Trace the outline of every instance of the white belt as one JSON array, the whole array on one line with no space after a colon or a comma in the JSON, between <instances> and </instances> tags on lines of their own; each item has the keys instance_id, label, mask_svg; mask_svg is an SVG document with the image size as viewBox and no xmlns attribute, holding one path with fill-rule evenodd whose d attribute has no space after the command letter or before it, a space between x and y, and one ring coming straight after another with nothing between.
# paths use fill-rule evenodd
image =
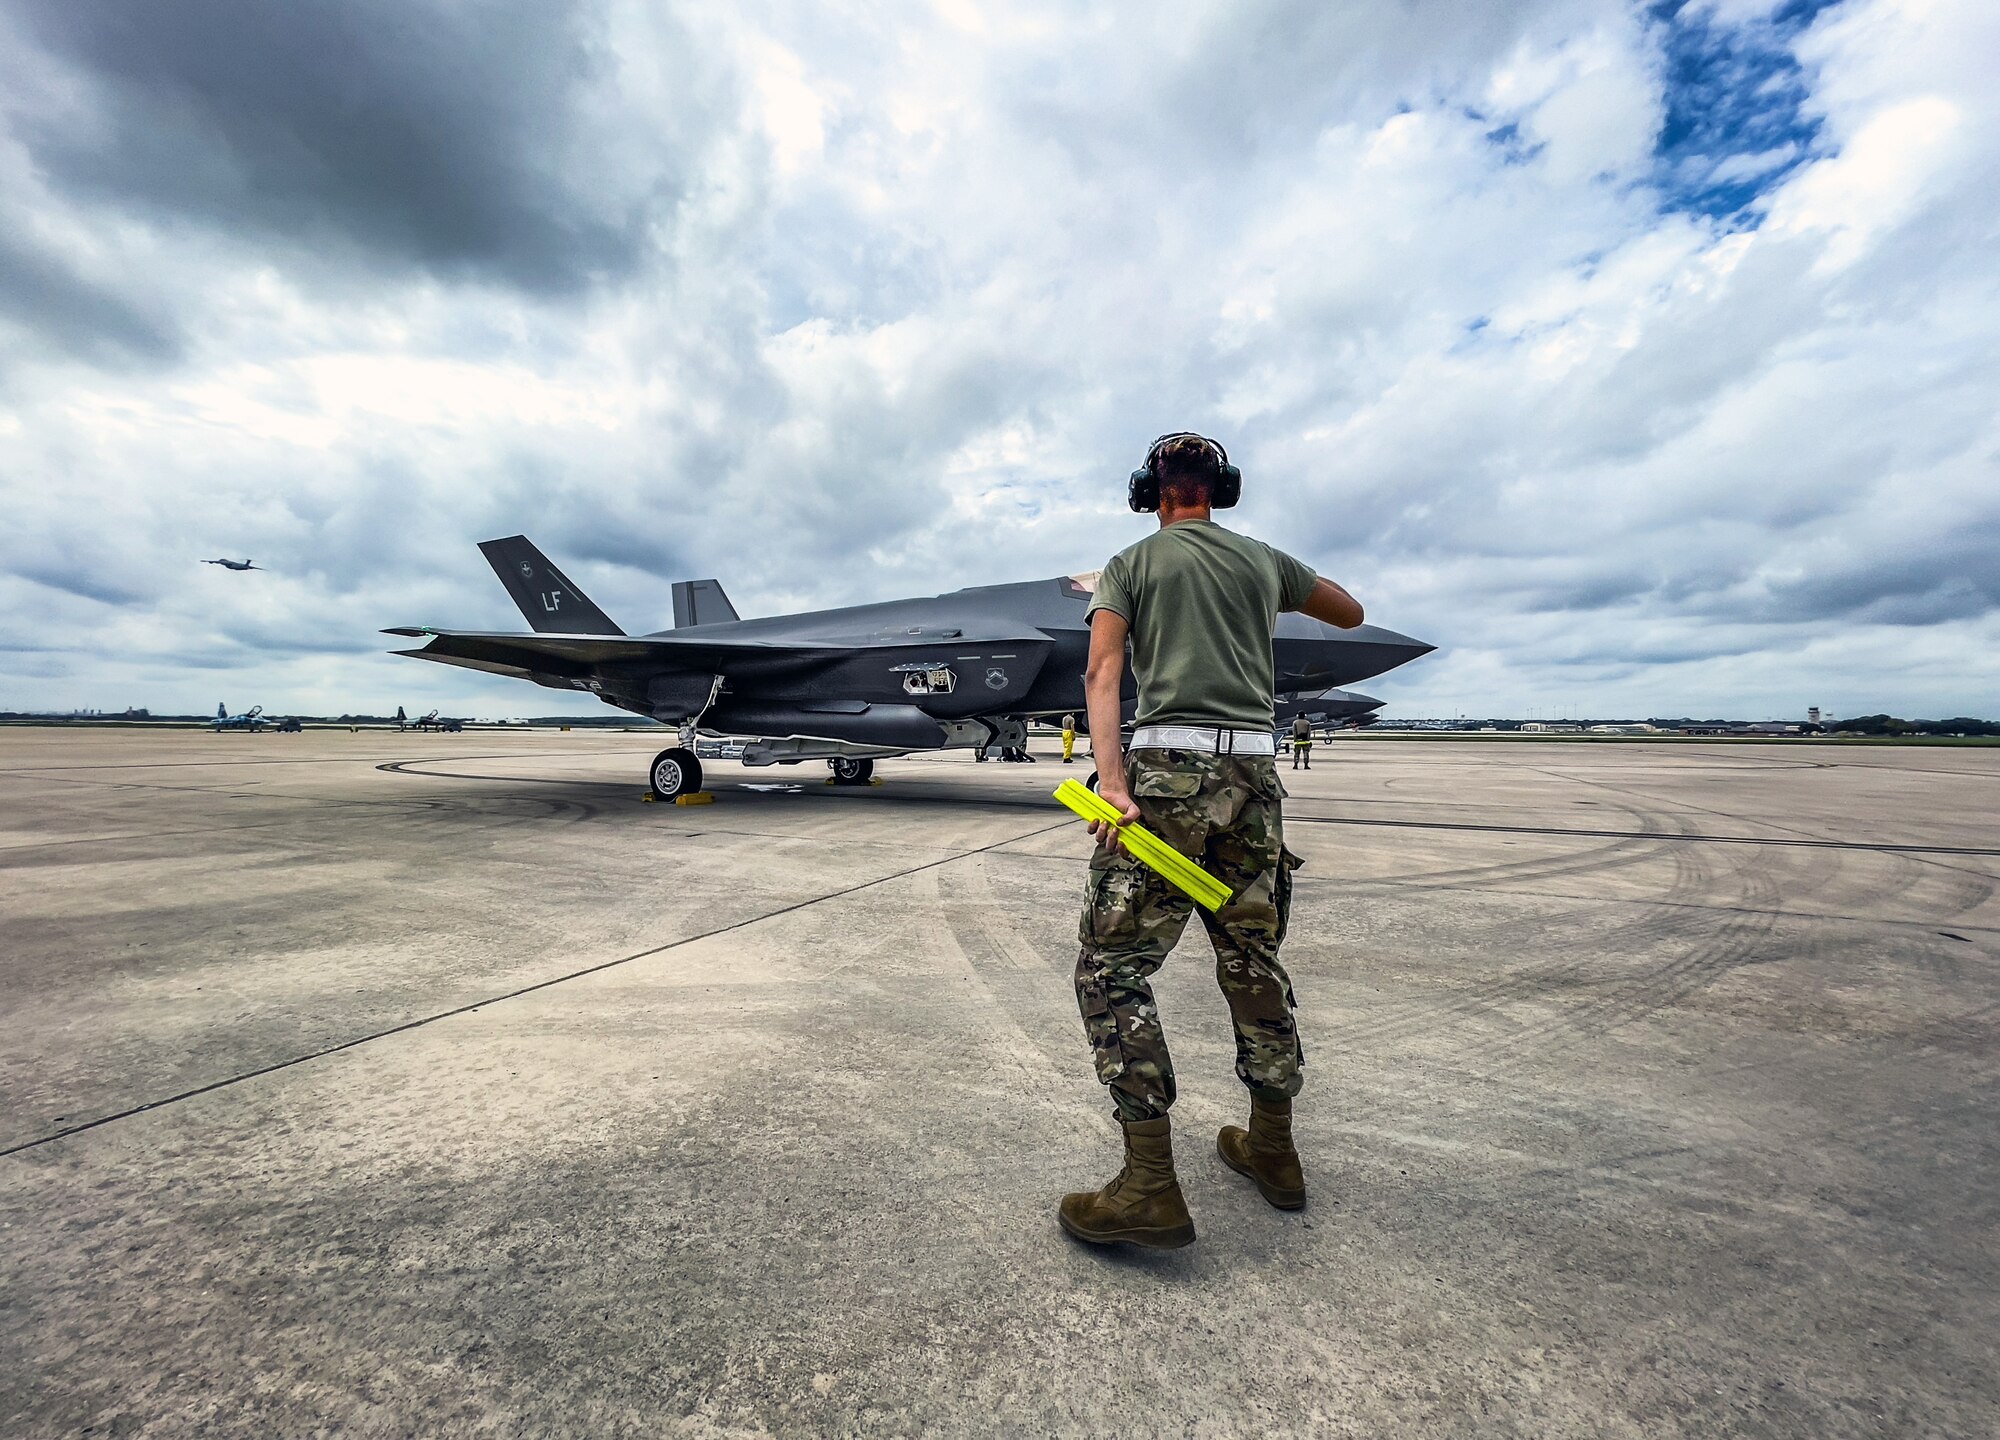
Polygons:
<instances>
[{"instance_id":1,"label":"white belt","mask_svg":"<svg viewBox=\"0 0 2000 1440\"><path fill-rule=\"evenodd\" d=\"M1234 729L1227 727L1200 727L1169 725L1153 725L1136 728L1130 745L1133 750L1152 748L1178 749L1220 754L1276 756L1276 745L1273 732L1264 729Z\"/></svg>"}]
</instances>

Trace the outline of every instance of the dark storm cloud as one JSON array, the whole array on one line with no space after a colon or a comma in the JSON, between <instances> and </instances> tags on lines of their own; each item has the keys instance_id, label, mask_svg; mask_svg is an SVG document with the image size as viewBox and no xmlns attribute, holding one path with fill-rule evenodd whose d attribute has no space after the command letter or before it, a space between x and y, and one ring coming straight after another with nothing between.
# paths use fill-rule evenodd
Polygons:
<instances>
[{"instance_id":1,"label":"dark storm cloud","mask_svg":"<svg viewBox=\"0 0 2000 1440\"><path fill-rule=\"evenodd\" d=\"M102 364L170 359L179 352L180 342L175 325L149 305L80 275L64 257L31 242L17 223L0 227L0 316L34 333L57 350Z\"/></svg>"},{"instance_id":2,"label":"dark storm cloud","mask_svg":"<svg viewBox=\"0 0 2000 1440\"><path fill-rule=\"evenodd\" d=\"M56 591L108 605L127 605L151 598L150 592L109 581L86 571L65 569L52 565L29 564L13 567L11 573Z\"/></svg>"},{"instance_id":3,"label":"dark storm cloud","mask_svg":"<svg viewBox=\"0 0 2000 1440\"><path fill-rule=\"evenodd\" d=\"M632 269L644 244L648 207L676 186L667 171L631 188L610 177L583 110L610 65L599 33L579 6L555 0L503 0L477 5L365 0L300 5L191 0L142 5L113 0L27 0L20 12L48 54L81 72L89 114L30 114L16 129L51 186L138 212L281 239L302 247L344 246L446 276L486 276L535 291L561 291Z\"/></svg>"},{"instance_id":4,"label":"dark storm cloud","mask_svg":"<svg viewBox=\"0 0 2000 1440\"><path fill-rule=\"evenodd\" d=\"M1753 610L1762 618L1784 621L1808 621L1835 618L1854 622L1902 626L1921 626L1981 616L2000 606L2000 522L1989 518L1984 524L1965 527L1921 545L1853 551L1806 575L1773 583Z\"/></svg>"}]
</instances>

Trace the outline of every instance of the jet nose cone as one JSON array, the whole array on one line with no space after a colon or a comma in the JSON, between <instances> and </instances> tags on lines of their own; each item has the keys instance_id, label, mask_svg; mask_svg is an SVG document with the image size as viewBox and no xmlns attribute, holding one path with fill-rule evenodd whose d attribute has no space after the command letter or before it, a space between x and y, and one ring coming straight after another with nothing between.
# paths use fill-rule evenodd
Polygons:
<instances>
[{"instance_id":1,"label":"jet nose cone","mask_svg":"<svg viewBox=\"0 0 2000 1440\"><path fill-rule=\"evenodd\" d=\"M1384 668L1402 664L1433 652L1436 646L1394 631L1371 625L1364 625L1347 633L1348 638L1365 643L1377 649L1384 659Z\"/></svg>"},{"instance_id":2,"label":"jet nose cone","mask_svg":"<svg viewBox=\"0 0 2000 1440\"><path fill-rule=\"evenodd\" d=\"M1331 632L1336 638L1343 673L1335 677L1337 683L1346 684L1379 675L1432 652L1436 647L1401 633L1370 625L1363 625L1352 630Z\"/></svg>"}]
</instances>

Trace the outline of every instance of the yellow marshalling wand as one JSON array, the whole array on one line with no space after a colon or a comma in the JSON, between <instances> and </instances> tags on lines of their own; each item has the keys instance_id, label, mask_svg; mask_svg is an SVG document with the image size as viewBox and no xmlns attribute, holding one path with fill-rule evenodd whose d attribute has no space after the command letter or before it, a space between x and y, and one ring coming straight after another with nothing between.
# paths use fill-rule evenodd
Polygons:
<instances>
[{"instance_id":1,"label":"yellow marshalling wand","mask_svg":"<svg viewBox=\"0 0 2000 1440\"><path fill-rule=\"evenodd\" d=\"M1055 798L1086 820L1107 822L1115 826L1125 847L1136 858L1207 909L1214 912L1231 898L1231 889L1138 824L1120 824L1122 812L1074 779L1066 780L1053 792Z\"/></svg>"}]
</instances>

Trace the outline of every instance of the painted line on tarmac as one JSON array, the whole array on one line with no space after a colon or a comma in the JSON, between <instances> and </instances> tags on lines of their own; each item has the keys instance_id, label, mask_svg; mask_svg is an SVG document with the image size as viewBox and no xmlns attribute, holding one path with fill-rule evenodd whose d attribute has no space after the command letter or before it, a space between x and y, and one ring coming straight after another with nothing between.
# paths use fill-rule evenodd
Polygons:
<instances>
[{"instance_id":1,"label":"painted line on tarmac","mask_svg":"<svg viewBox=\"0 0 2000 1440\"><path fill-rule=\"evenodd\" d=\"M1056 823L914 866L650 948L359 1036L333 1045L92 1119L0 1150L0 1158L19 1154L78 1134L400 1034L657 955L673 949L744 928L977 855L1072 824L1067 818Z\"/></svg>"},{"instance_id":2,"label":"painted line on tarmac","mask_svg":"<svg viewBox=\"0 0 2000 1440\"><path fill-rule=\"evenodd\" d=\"M1844 851L1972 856L2000 856L2000 848L1850 841L1807 838L1767 837L1428 821L1302 815L1287 807L1285 818L1288 823L1345 825L1589 838L1634 839L1678 843L1710 843L1835 849ZM1028 810L1046 808L1040 792L1018 799L933 790L929 794L908 790L878 797L880 801ZM622 789L621 783L542 776L509 776L406 769L433 761L413 760L375 766L379 771L439 778L567 785L586 784ZM819 794L822 787L801 784L798 793ZM857 787L846 787L851 798L866 794ZM1340 803L1400 803L1395 801L1336 801ZM739 783L732 788L756 790L763 787Z\"/></svg>"},{"instance_id":3,"label":"painted line on tarmac","mask_svg":"<svg viewBox=\"0 0 2000 1440\"><path fill-rule=\"evenodd\" d=\"M423 757L378 764L373 767L377 772L421 777L500 781L510 783L587 784L629 789L636 781L621 782L592 780L561 776L512 776L483 773L465 774L456 772L412 768L444 763L449 760L481 760L497 758L544 758L540 752L534 754L484 755L457 757ZM592 756L608 754L638 754L644 751L592 752Z\"/></svg>"},{"instance_id":4,"label":"painted line on tarmac","mask_svg":"<svg viewBox=\"0 0 2000 1440\"><path fill-rule=\"evenodd\" d=\"M2000 856L2000 848L1974 847L1776 837L1763 837L1485 824L1455 822L1307 816L1286 814L1287 823L1343 825L1593 838L1635 839L1680 843L1709 843L1818 848L1850 851L1978 856Z\"/></svg>"},{"instance_id":5,"label":"painted line on tarmac","mask_svg":"<svg viewBox=\"0 0 2000 1440\"><path fill-rule=\"evenodd\" d=\"M301 757L269 756L251 759L205 759L197 760L104 762L0 767L0 775L33 775L49 772L81 770L187 768L200 768L245 765L349 765L367 763L370 756L309 756ZM437 759L470 759L560 757L561 752L545 751L509 752L482 755L433 757ZM656 753L649 747L638 749L586 752L595 755L619 755ZM428 763L420 759L397 762L401 764ZM376 765L376 769L394 769L393 765Z\"/></svg>"}]
</instances>

